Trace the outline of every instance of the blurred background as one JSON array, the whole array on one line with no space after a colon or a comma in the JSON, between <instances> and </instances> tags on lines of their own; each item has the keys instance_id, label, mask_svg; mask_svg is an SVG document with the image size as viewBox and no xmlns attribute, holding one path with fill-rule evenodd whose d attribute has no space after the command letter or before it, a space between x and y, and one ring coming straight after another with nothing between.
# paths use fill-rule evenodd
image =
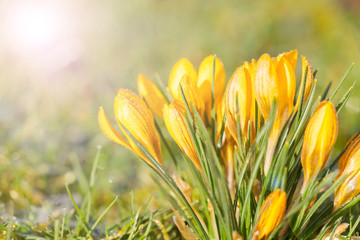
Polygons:
<instances>
[{"instance_id":1,"label":"blurred background","mask_svg":"<svg viewBox=\"0 0 360 240\"><path fill-rule=\"evenodd\" d=\"M136 92L137 74L142 73L155 82L157 74L166 86L171 68L178 59L186 57L198 68L201 60L210 54L216 54L224 63L228 79L237 66L266 52L273 56L285 51L296 49L308 58L315 69L319 69L317 76L320 89L324 89L330 80L336 83L351 64L356 63L336 100L356 81L360 81L360 0L328 0L306 1L269 0L247 1L220 1L111 0L105 1L83 0L1 0L0 5L0 201L4 210L10 200L16 206L19 216L29 208L42 210L46 216L69 201L64 186L68 182L74 191L75 197L80 198L99 146L102 146L96 180L96 204L104 206L113 200L114 195L120 195L123 202L128 203L130 189L136 189L135 198L141 203L157 193L148 190L153 188L146 166L126 149L106 139L100 131L97 122L98 107L102 105L111 121L115 123L113 115L113 100L118 88L128 88ZM340 122L339 137L334 152L338 153L345 143L360 127L360 88L359 83L339 118Z\"/></svg>"}]
</instances>

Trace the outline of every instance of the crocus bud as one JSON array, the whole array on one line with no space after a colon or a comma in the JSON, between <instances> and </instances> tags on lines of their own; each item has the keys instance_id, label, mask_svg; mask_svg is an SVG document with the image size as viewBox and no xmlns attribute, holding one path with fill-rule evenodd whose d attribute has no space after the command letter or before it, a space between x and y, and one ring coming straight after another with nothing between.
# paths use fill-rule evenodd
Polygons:
<instances>
[{"instance_id":1,"label":"crocus bud","mask_svg":"<svg viewBox=\"0 0 360 240\"><path fill-rule=\"evenodd\" d=\"M184 114L186 110L182 102L178 100L174 100L171 104L164 106L164 120L166 127L170 134L182 151L193 163L201 171L201 166L194 144L191 138L189 130L187 126Z\"/></svg>"},{"instance_id":2,"label":"crocus bud","mask_svg":"<svg viewBox=\"0 0 360 240\"><path fill-rule=\"evenodd\" d=\"M179 87L179 91L181 91L180 88L181 85L186 100L188 104L192 104L203 120L205 122L204 114L205 108L205 106L203 100L199 95L199 91L195 83L190 79L188 75L184 75L180 81ZM186 104L185 101L184 104Z\"/></svg>"},{"instance_id":3,"label":"crocus bud","mask_svg":"<svg viewBox=\"0 0 360 240\"><path fill-rule=\"evenodd\" d=\"M140 96L145 100L149 107L152 112L156 115L161 118L163 117L163 113L162 109L165 104L167 104L167 101L159 89L147 78L143 75L141 73L138 77L138 91Z\"/></svg>"},{"instance_id":4,"label":"crocus bud","mask_svg":"<svg viewBox=\"0 0 360 240\"><path fill-rule=\"evenodd\" d=\"M212 97L212 84L214 59L215 55L210 55L204 59L200 65L198 73L198 78L197 85L200 91L199 92L205 104L205 110L209 120L211 119ZM219 58L215 58L215 62L214 85L214 91L215 107L220 102L225 87L225 83L226 79L224 67L222 62Z\"/></svg>"},{"instance_id":5,"label":"crocus bud","mask_svg":"<svg viewBox=\"0 0 360 240\"><path fill-rule=\"evenodd\" d=\"M353 138L349 140L345 151L341 157L339 161L339 173L338 178L346 176L344 181L341 184L335 191L334 198L334 210L336 210L347 203L353 198L360 193L360 134L356 134Z\"/></svg>"},{"instance_id":6,"label":"crocus bud","mask_svg":"<svg viewBox=\"0 0 360 240\"><path fill-rule=\"evenodd\" d=\"M150 110L144 101L134 93L125 89L120 89L115 99L114 105L115 117L125 138L118 133L110 124L104 112L102 107L100 107L98 118L100 128L109 139L130 149L131 150L145 161L151 164L150 160L145 155L137 146L135 143L122 127L123 125L139 143L162 165L162 159L160 143L160 139L155 127L153 116Z\"/></svg>"},{"instance_id":7,"label":"crocus bud","mask_svg":"<svg viewBox=\"0 0 360 240\"><path fill-rule=\"evenodd\" d=\"M281 191L280 189L277 189L268 196L262 204L256 222L257 223L254 232L255 239L266 240L274 229L279 225L283 218L285 213L286 207L286 193Z\"/></svg>"},{"instance_id":8,"label":"crocus bud","mask_svg":"<svg viewBox=\"0 0 360 240\"><path fill-rule=\"evenodd\" d=\"M302 74L299 93L297 100L295 109L298 109L301 99L301 94L303 91L303 87L304 81L306 81L305 85L304 100L303 99L304 102L308 99L309 95L314 83L313 67L312 66L305 56L301 56L302 60ZM306 68L308 69L307 72L306 78L305 79Z\"/></svg>"},{"instance_id":9,"label":"crocus bud","mask_svg":"<svg viewBox=\"0 0 360 240\"><path fill-rule=\"evenodd\" d=\"M297 52L292 51L292 52L280 54L273 61L268 54L262 55L258 61L256 66L254 84L254 94L260 110L266 122L267 121L274 101L277 105L277 110L268 143L264 168L264 173L267 174L270 168L275 148L280 134L294 107L293 105L296 87L295 72L294 74L295 69Z\"/></svg>"},{"instance_id":10,"label":"crocus bud","mask_svg":"<svg viewBox=\"0 0 360 240\"><path fill-rule=\"evenodd\" d=\"M254 120L252 117L252 110L255 106L254 101L252 85L251 74L248 69L241 66L242 67L237 68L230 80L226 89L225 96L225 103L226 123L230 133L237 143L239 144L238 140L239 138L238 134L236 121L238 116L239 116L242 135L245 141L248 134L249 121L252 128L251 130L254 130Z\"/></svg>"},{"instance_id":11,"label":"crocus bud","mask_svg":"<svg viewBox=\"0 0 360 240\"><path fill-rule=\"evenodd\" d=\"M332 148L335 143L337 137L338 131L338 121L336 111L332 103L328 101L324 101L320 103L312 117L310 119L307 125L304 136L304 142L302 147L301 156L301 161L303 169L304 175L304 181L303 186L301 192L304 192L309 182L316 172L318 171L318 173L323 169L327 162Z\"/></svg>"},{"instance_id":12,"label":"crocus bud","mask_svg":"<svg viewBox=\"0 0 360 240\"><path fill-rule=\"evenodd\" d=\"M179 86L182 79L184 75L187 75L189 80L195 84L197 80L197 73L193 66L191 62L185 58L183 58L178 61L173 67L170 74L168 86L170 92L175 99L181 100L182 98L181 92Z\"/></svg>"}]
</instances>

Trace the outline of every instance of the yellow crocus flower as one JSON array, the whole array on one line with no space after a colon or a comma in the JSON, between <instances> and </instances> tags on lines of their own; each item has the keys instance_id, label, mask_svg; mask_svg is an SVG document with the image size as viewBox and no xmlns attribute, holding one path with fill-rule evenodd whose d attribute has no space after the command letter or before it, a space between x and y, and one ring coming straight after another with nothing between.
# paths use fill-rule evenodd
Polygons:
<instances>
[{"instance_id":1,"label":"yellow crocus flower","mask_svg":"<svg viewBox=\"0 0 360 240\"><path fill-rule=\"evenodd\" d=\"M181 87L187 102L193 105L203 120L205 120L204 116L205 112L205 104L202 97L199 93L200 91L197 84L197 73L190 61L184 58L178 61L173 67L170 74L169 83L169 90L172 95L174 99L183 100L181 92Z\"/></svg>"},{"instance_id":2,"label":"yellow crocus flower","mask_svg":"<svg viewBox=\"0 0 360 240\"><path fill-rule=\"evenodd\" d=\"M254 105L254 100L251 73L246 67L240 66L242 67L237 68L231 78L226 89L225 96L225 103L226 123L230 133L236 142L239 144L238 140L237 127L236 122L238 114L239 115L241 130L244 140L248 134L248 127L250 121L250 126L253 134L254 130L254 120L252 116Z\"/></svg>"},{"instance_id":3,"label":"yellow crocus flower","mask_svg":"<svg viewBox=\"0 0 360 240\"><path fill-rule=\"evenodd\" d=\"M297 100L295 109L298 109L301 99L301 94L303 90L303 85L305 79L306 81L305 86L304 98L304 102L308 99L310 92L314 83L314 74L312 65L310 63L305 56L301 55L302 61L302 73L300 87L299 94ZM308 70L306 78L305 77L306 68L308 68Z\"/></svg>"},{"instance_id":4,"label":"yellow crocus flower","mask_svg":"<svg viewBox=\"0 0 360 240\"><path fill-rule=\"evenodd\" d=\"M182 102L178 100L174 100L171 104L164 106L164 121L167 129L171 136L175 141L185 155L190 158L194 165L201 171L201 166L194 144L191 138L189 130L187 126L184 114L186 110Z\"/></svg>"},{"instance_id":5,"label":"yellow crocus flower","mask_svg":"<svg viewBox=\"0 0 360 240\"><path fill-rule=\"evenodd\" d=\"M140 157L145 161L151 164L150 160L146 157L142 151L137 147L135 143L125 131L122 126L124 126L139 143L162 165L162 159L160 143L160 139L155 127L153 116L150 110L144 101L139 98L136 94L129 90L125 89L120 89L118 92L114 102L114 110L116 119L125 138L112 127L107 118L102 107L101 106L98 115L98 120L100 128L107 138L115 142L128 148Z\"/></svg>"},{"instance_id":6,"label":"yellow crocus flower","mask_svg":"<svg viewBox=\"0 0 360 240\"><path fill-rule=\"evenodd\" d=\"M334 198L334 210L336 210L347 203L353 198L360 193L360 134L356 134L353 138L349 140L345 151L341 157L339 161L339 168L338 166L340 172L338 178L343 177L341 176L346 176L345 179L341 184L335 191Z\"/></svg>"},{"instance_id":7,"label":"yellow crocus flower","mask_svg":"<svg viewBox=\"0 0 360 240\"><path fill-rule=\"evenodd\" d=\"M338 123L337 114L335 109L332 103L328 101L324 101L320 103L315 112L308 122L304 135L304 142L302 147L301 156L301 161L303 169L304 175L304 181L303 186L301 192L304 192L309 182L316 172L322 170L326 164L332 148L334 145L337 137L338 131Z\"/></svg>"},{"instance_id":8,"label":"yellow crocus flower","mask_svg":"<svg viewBox=\"0 0 360 240\"><path fill-rule=\"evenodd\" d=\"M265 175L267 174L270 168L274 152L278 139L283 128L294 108L293 104L295 95L296 84L295 75L295 70L297 55L297 51L295 50L290 52L281 54L272 60L268 53L261 56L256 65L254 81L254 94L260 110L266 122L267 121L271 110L273 101L277 104L277 111L269 139L268 144L264 168Z\"/></svg>"},{"instance_id":9,"label":"yellow crocus flower","mask_svg":"<svg viewBox=\"0 0 360 240\"><path fill-rule=\"evenodd\" d=\"M224 67L222 61L218 58L213 55L210 55L203 60L199 67L197 85L199 89L199 92L205 104L205 108L206 114L209 120L211 120L212 96L212 83L213 69L214 57L215 59L215 63L214 86L214 95L215 101L214 99L215 108L220 101L225 87L226 77Z\"/></svg>"},{"instance_id":10,"label":"yellow crocus flower","mask_svg":"<svg viewBox=\"0 0 360 240\"><path fill-rule=\"evenodd\" d=\"M202 99L199 94L199 90L194 82L190 79L188 75L184 75L180 81L179 91L180 90L180 86L182 87L184 94L187 103L193 105L196 110L199 114L204 122L205 122L205 118L204 114L205 109L205 105Z\"/></svg>"},{"instance_id":11,"label":"yellow crocus flower","mask_svg":"<svg viewBox=\"0 0 360 240\"><path fill-rule=\"evenodd\" d=\"M284 216L286 208L286 193L281 191L279 188L270 194L265 200L262 204L256 221L257 223L256 227L255 227L253 239L260 240L266 240L274 229L279 225Z\"/></svg>"},{"instance_id":12,"label":"yellow crocus flower","mask_svg":"<svg viewBox=\"0 0 360 240\"><path fill-rule=\"evenodd\" d=\"M163 112L162 110L164 105L167 104L167 101L159 89L147 78L142 74L139 74L138 79L138 91L140 96L145 100L152 112L156 115L161 118L163 117Z\"/></svg>"},{"instance_id":13,"label":"yellow crocus flower","mask_svg":"<svg viewBox=\"0 0 360 240\"><path fill-rule=\"evenodd\" d=\"M168 84L169 90L174 99L182 100L182 97L179 85L180 85L180 81L182 80L184 75L186 75L189 80L193 83L196 83L197 79L197 73L192 64L188 59L184 58L182 58L174 65L171 71Z\"/></svg>"}]
</instances>

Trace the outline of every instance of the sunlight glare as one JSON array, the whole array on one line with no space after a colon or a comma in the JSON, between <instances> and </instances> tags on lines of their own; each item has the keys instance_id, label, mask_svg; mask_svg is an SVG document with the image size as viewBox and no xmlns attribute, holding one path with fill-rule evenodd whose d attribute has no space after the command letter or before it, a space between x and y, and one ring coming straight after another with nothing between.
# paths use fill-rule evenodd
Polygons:
<instances>
[{"instance_id":1,"label":"sunlight glare","mask_svg":"<svg viewBox=\"0 0 360 240\"><path fill-rule=\"evenodd\" d=\"M21 3L13 4L7 12L6 22L8 34L8 39L11 45L18 51L23 53L30 52L46 51L54 47L57 43L62 38L66 31L67 24L67 20L60 7L45 1L22 1Z\"/></svg>"}]
</instances>

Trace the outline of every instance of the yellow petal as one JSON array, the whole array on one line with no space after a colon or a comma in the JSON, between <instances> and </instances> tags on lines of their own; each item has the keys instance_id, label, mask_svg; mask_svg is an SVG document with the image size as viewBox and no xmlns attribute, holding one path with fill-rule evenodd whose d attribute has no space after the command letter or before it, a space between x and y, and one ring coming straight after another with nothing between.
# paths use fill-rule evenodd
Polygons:
<instances>
[{"instance_id":1,"label":"yellow petal","mask_svg":"<svg viewBox=\"0 0 360 240\"><path fill-rule=\"evenodd\" d=\"M297 59L298 51L296 50L292 50L288 52L287 52L284 54L289 62L291 63L293 69L295 70L296 68L297 63Z\"/></svg>"},{"instance_id":2,"label":"yellow petal","mask_svg":"<svg viewBox=\"0 0 360 240\"><path fill-rule=\"evenodd\" d=\"M342 184L335 190L334 201L334 208L335 210L347 203L360 192L360 135L356 134L353 138L351 138L347 144L345 152L342 155L339 161L339 168L338 166L340 172L338 178L346 175L346 178Z\"/></svg>"},{"instance_id":3,"label":"yellow petal","mask_svg":"<svg viewBox=\"0 0 360 240\"><path fill-rule=\"evenodd\" d=\"M304 175L304 182L302 192L306 189L307 184L316 172L317 170L321 171L326 164L332 148L335 143L337 137L338 131L338 121L336 111L332 103L328 101L322 101L317 108L314 114L310 119L307 125L304 136L304 142L302 147L301 156L301 161L303 169Z\"/></svg>"},{"instance_id":4,"label":"yellow petal","mask_svg":"<svg viewBox=\"0 0 360 240\"><path fill-rule=\"evenodd\" d=\"M270 135L266 155L264 169L265 176L267 174L270 168L275 148L280 134L294 107L293 105L296 87L296 83L294 70L294 64L296 67L296 59L297 53L292 51L293 52L280 54L273 61L268 54L262 55L258 61L255 72L255 78L254 93L260 110L265 119L267 121L274 99L277 105L277 110L274 123Z\"/></svg>"},{"instance_id":5,"label":"yellow petal","mask_svg":"<svg viewBox=\"0 0 360 240\"><path fill-rule=\"evenodd\" d=\"M286 207L286 193L281 191L279 188L270 194L265 200L262 204L256 221L257 223L254 231L257 235L258 239L267 239L271 233L279 224L283 218L285 213Z\"/></svg>"},{"instance_id":6,"label":"yellow petal","mask_svg":"<svg viewBox=\"0 0 360 240\"><path fill-rule=\"evenodd\" d=\"M356 134L349 140L346 146L346 151L344 152L339 160L339 164L338 169L339 167L340 174L343 174L350 171L358 171L360 168L360 134Z\"/></svg>"},{"instance_id":7,"label":"yellow petal","mask_svg":"<svg viewBox=\"0 0 360 240\"><path fill-rule=\"evenodd\" d=\"M128 147L130 150L131 148L131 147L126 141L112 126L109 122L106 116L102 107L100 107L98 114L98 121L100 128L106 137L118 144Z\"/></svg>"},{"instance_id":8,"label":"yellow petal","mask_svg":"<svg viewBox=\"0 0 360 240\"><path fill-rule=\"evenodd\" d=\"M350 201L356 196L360 193L360 171L354 171L349 173L346 178L341 184L335 191L334 196L334 210L336 210Z\"/></svg>"},{"instance_id":9,"label":"yellow petal","mask_svg":"<svg viewBox=\"0 0 360 240\"><path fill-rule=\"evenodd\" d=\"M314 74L312 65L310 63L305 56L301 56L302 58L302 79L304 79L305 72L307 66L308 70L306 78L306 83L304 97L304 101L306 101L309 95L314 82Z\"/></svg>"},{"instance_id":10,"label":"yellow petal","mask_svg":"<svg viewBox=\"0 0 360 240\"><path fill-rule=\"evenodd\" d=\"M128 140L134 152L140 156L146 161L150 162L149 161L131 138L131 137L127 135L122 126L124 126L139 143L161 164L162 160L160 145L160 139L158 134L155 128L154 119L152 114L150 110L144 101L139 98L136 94L126 89L120 89L115 99L114 106L115 117L119 124L121 129Z\"/></svg>"},{"instance_id":11,"label":"yellow petal","mask_svg":"<svg viewBox=\"0 0 360 240\"><path fill-rule=\"evenodd\" d=\"M254 94L260 110L266 121L268 119L272 105L273 100L278 98L277 74L275 66L271 58L267 53L261 56L256 65L254 84Z\"/></svg>"},{"instance_id":12,"label":"yellow petal","mask_svg":"<svg viewBox=\"0 0 360 240\"><path fill-rule=\"evenodd\" d=\"M170 134L182 151L194 164L201 171L201 165L193 143L190 134L189 130L188 130L185 118L185 108L182 102L175 100L169 105L165 105L164 110L164 120L166 127Z\"/></svg>"},{"instance_id":13,"label":"yellow petal","mask_svg":"<svg viewBox=\"0 0 360 240\"><path fill-rule=\"evenodd\" d=\"M299 106L301 99L301 94L303 91L303 87L304 79L305 81L306 80L304 96L304 102L308 99L310 92L314 83L313 68L305 56L301 56L302 58L302 73L300 86L299 93L297 100L296 107L296 111ZM306 68L308 68L308 70L305 80L305 77Z\"/></svg>"},{"instance_id":14,"label":"yellow petal","mask_svg":"<svg viewBox=\"0 0 360 240\"><path fill-rule=\"evenodd\" d=\"M173 97L180 100L182 99L180 89L179 91L179 86L180 82L184 75L187 75L190 80L191 81L195 84L197 80L197 73L190 61L185 58L183 58L178 61L173 67L170 74L168 87L169 85L169 90Z\"/></svg>"},{"instance_id":15,"label":"yellow petal","mask_svg":"<svg viewBox=\"0 0 360 240\"><path fill-rule=\"evenodd\" d=\"M179 91L181 91L180 86L182 87L184 94L186 100L188 104L192 104L195 108L204 121L205 120L204 116L205 106L203 100L199 95L199 91L195 83L190 79L188 75L184 75L180 81L179 87Z\"/></svg>"},{"instance_id":16,"label":"yellow petal","mask_svg":"<svg viewBox=\"0 0 360 240\"><path fill-rule=\"evenodd\" d=\"M204 59L200 65L198 73L198 78L197 85L200 91L200 94L205 104L206 112L208 117L211 117L212 95L212 83L213 69L214 55L210 55ZM215 72L214 77L215 103L221 100L222 95L225 87L225 83L226 79L224 67L222 62L219 58L215 58Z\"/></svg>"},{"instance_id":17,"label":"yellow petal","mask_svg":"<svg viewBox=\"0 0 360 240\"><path fill-rule=\"evenodd\" d=\"M165 98L158 88L147 78L143 75L141 73L138 77L138 90L139 94L146 102L153 113L159 117L163 118L163 110L162 112L163 106L168 103L167 102Z\"/></svg>"},{"instance_id":18,"label":"yellow petal","mask_svg":"<svg viewBox=\"0 0 360 240\"><path fill-rule=\"evenodd\" d=\"M231 78L229 83L226 89L225 95L226 117L226 121L229 131L235 140L239 145L238 141L236 121L239 113L240 123L243 137L246 139L248 130L249 120L253 126L254 120L251 118L254 101L253 95L251 75L247 69L243 67L239 67L234 73Z\"/></svg>"},{"instance_id":19,"label":"yellow petal","mask_svg":"<svg viewBox=\"0 0 360 240\"><path fill-rule=\"evenodd\" d=\"M295 73L295 69L290 62L285 56L284 56L279 59L279 61L276 66L277 76L277 82L279 98L278 100L279 104L279 111L285 111L281 108L287 108L288 113L291 113L293 106L294 99L296 87Z\"/></svg>"}]
</instances>

